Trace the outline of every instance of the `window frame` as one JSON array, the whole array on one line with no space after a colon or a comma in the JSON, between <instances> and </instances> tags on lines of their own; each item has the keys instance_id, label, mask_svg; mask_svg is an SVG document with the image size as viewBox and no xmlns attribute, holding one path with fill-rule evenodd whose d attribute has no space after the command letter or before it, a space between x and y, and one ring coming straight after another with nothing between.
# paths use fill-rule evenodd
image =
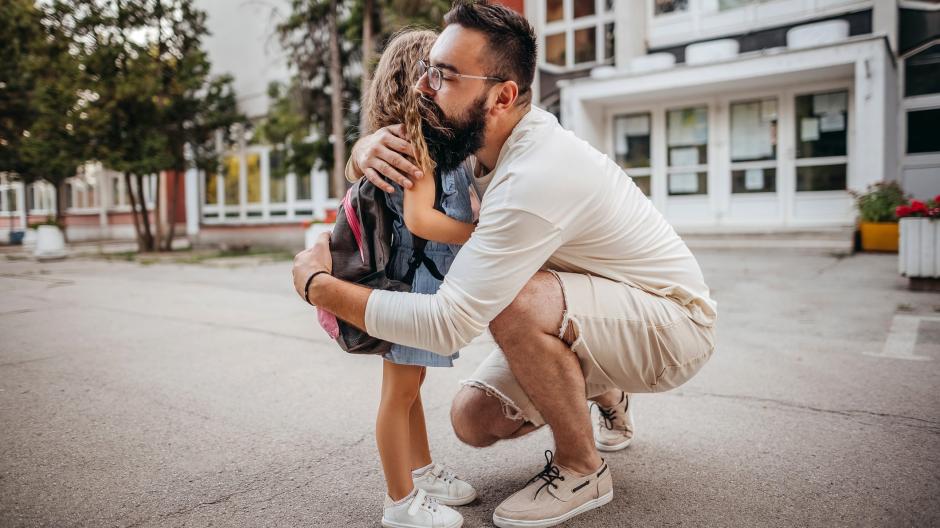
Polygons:
<instances>
[{"instance_id":1,"label":"window frame","mask_svg":"<svg viewBox=\"0 0 940 528\"><path fill-rule=\"evenodd\" d=\"M613 56L605 58L606 46L606 26L613 23L615 39L616 39L616 1L608 12L606 8L606 0L593 0L595 4L595 11L594 15L574 19L574 0L563 0L563 18L557 21L547 22L547 0L541 0L539 5L540 11L538 18L539 24L539 55L538 62L541 69L554 73L560 73L593 68L597 66L615 64L616 44L614 45ZM580 30L595 28L595 60L579 63L575 63L575 32ZM548 62L546 55L548 37L563 34L565 38L565 65L560 65Z\"/></svg>"}]
</instances>

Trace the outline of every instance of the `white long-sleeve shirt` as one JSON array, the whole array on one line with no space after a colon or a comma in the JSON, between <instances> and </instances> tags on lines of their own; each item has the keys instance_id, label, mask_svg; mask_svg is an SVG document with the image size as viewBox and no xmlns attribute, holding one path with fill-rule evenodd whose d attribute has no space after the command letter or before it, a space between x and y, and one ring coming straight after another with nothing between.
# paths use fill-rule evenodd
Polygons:
<instances>
[{"instance_id":1,"label":"white long-sleeve shirt","mask_svg":"<svg viewBox=\"0 0 940 528\"><path fill-rule=\"evenodd\" d=\"M458 254L437 294L430 295L375 290L368 300L365 317L367 333L378 338L449 355L480 335L500 312L507 307L532 276L542 268L595 275L631 285L684 305L694 320L705 325L713 325L717 312L698 264L686 245L623 170L605 155L560 126L554 115L533 106L515 127L500 152L482 200L478 227Z\"/></svg>"}]
</instances>

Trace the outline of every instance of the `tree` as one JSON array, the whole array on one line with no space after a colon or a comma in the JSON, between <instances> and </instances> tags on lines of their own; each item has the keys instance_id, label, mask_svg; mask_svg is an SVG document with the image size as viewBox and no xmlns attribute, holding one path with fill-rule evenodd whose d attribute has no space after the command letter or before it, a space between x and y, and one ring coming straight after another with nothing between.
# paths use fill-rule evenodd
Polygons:
<instances>
[{"instance_id":1,"label":"tree","mask_svg":"<svg viewBox=\"0 0 940 528\"><path fill-rule=\"evenodd\" d=\"M176 191L191 156L200 166L206 166L208 156L219 153L214 134L208 127L218 127L225 135L232 124L244 119L236 112L231 78L209 78L209 60L200 42L206 33L204 13L194 7L192 0L97 0L85 2L80 25L83 31L81 41L88 57L87 68L94 82L96 127L97 135L93 142L95 157L111 168L124 172L139 246L142 251L169 250L174 236ZM153 228L144 192L144 176L156 174L160 185L163 177L169 177L171 185L170 228L164 233L159 192L155 194Z\"/></svg>"},{"instance_id":2,"label":"tree","mask_svg":"<svg viewBox=\"0 0 940 528\"><path fill-rule=\"evenodd\" d=\"M299 103L305 118L292 122L299 127L292 136L309 137L311 130L319 133L314 141L293 141L291 146L302 149L304 153L320 153L314 166L330 170L333 195L340 195L346 184L343 172L349 144L365 126L365 116L361 114L361 99L367 91L375 64L377 43L383 45L391 35L406 26L440 27L444 15L451 5L449 0L293 0L290 13L278 27L279 36L297 76L290 86L277 92L282 97L288 97L290 101L275 102L271 108Z\"/></svg>"},{"instance_id":3,"label":"tree","mask_svg":"<svg viewBox=\"0 0 940 528\"><path fill-rule=\"evenodd\" d=\"M332 193L338 195L345 189L344 167L349 138L348 132L350 125L358 120L357 109L347 112L343 101L359 101L358 78L352 68L355 47L344 37L349 27L349 2L337 0L292 0L291 14L277 27L281 41L296 72L298 86L307 93L301 98L311 129L320 133L314 143L314 150L322 151L322 142L331 146L328 155L317 162L318 167L330 170Z\"/></svg>"},{"instance_id":4,"label":"tree","mask_svg":"<svg viewBox=\"0 0 940 528\"><path fill-rule=\"evenodd\" d=\"M42 179L50 183L57 189L56 222L62 225L65 205L65 181L75 175L88 158L89 127L87 107L93 95L82 89L87 78L83 69L81 50L74 46L74 8L68 3L56 1L37 6L26 0L14 0L0 24L0 51L6 59L0 67L3 75L0 84L0 169L14 173L25 185Z\"/></svg>"}]
</instances>

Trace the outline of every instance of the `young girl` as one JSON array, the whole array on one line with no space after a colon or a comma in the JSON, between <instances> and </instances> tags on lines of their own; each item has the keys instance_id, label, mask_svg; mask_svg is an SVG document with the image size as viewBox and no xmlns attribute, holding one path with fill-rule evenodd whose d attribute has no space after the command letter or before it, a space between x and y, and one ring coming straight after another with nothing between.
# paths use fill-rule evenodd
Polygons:
<instances>
[{"instance_id":1,"label":"young girl","mask_svg":"<svg viewBox=\"0 0 940 528\"><path fill-rule=\"evenodd\" d=\"M445 174L435 171L424 139L416 85L419 79L417 62L427 57L437 35L431 31L407 31L396 36L384 51L371 84L365 106L371 130L402 122L416 153L415 162L425 174L434 174L434 178L423 178L410 189L398 189L386 197L393 219L392 258L386 271L391 278L400 279L406 276L421 243L414 234L428 241L423 250L425 257L413 272L412 292L435 293L441 284L440 277L447 273L457 251L473 231L472 176L466 165ZM464 505L476 499L476 490L441 465L432 463L420 393L427 367L450 367L458 354L447 356L396 344L384 358L381 399L376 425L376 438L388 489L383 513L382 526L398 528L440 527L455 528L462 525L462 515L445 505Z\"/></svg>"}]
</instances>

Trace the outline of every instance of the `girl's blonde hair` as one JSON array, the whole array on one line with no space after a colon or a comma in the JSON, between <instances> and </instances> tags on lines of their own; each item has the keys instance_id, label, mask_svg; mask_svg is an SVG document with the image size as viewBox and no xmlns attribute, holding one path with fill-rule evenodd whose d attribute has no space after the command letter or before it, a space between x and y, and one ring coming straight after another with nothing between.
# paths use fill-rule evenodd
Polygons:
<instances>
[{"instance_id":1,"label":"girl's blonde hair","mask_svg":"<svg viewBox=\"0 0 940 528\"><path fill-rule=\"evenodd\" d=\"M371 82L365 102L364 110L367 114L367 121L371 132L385 126L399 123L403 124L406 136L414 147L416 155L415 163L425 175L433 175L435 164L430 157L422 129L422 115L430 126L440 128L441 124L436 120L436 116L429 112L421 112L419 101L420 94L415 88L419 78L417 65L417 61L422 59L427 60L430 50L438 35L435 31L425 30L405 29L393 37L382 54Z\"/></svg>"}]
</instances>

